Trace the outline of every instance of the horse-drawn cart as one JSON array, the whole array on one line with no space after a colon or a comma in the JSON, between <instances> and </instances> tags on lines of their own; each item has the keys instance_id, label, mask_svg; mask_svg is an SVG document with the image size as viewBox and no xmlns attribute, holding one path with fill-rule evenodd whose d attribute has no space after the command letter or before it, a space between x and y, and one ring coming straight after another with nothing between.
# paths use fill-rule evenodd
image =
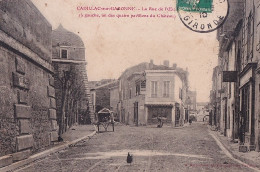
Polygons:
<instances>
[{"instance_id":1,"label":"horse-drawn cart","mask_svg":"<svg viewBox=\"0 0 260 172\"><path fill-rule=\"evenodd\" d=\"M114 120L113 111L108 110L110 109L104 108L98 112L97 115L97 121L94 123L96 124L98 128L98 132L100 132L100 125L104 127L104 128L106 132L110 124L112 126L112 130L114 133Z\"/></svg>"}]
</instances>

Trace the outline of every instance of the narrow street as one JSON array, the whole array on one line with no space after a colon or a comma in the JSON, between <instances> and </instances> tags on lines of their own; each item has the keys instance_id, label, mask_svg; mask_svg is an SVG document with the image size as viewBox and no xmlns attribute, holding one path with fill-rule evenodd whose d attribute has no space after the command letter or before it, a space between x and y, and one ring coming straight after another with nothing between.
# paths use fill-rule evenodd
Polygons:
<instances>
[{"instance_id":1,"label":"narrow street","mask_svg":"<svg viewBox=\"0 0 260 172\"><path fill-rule=\"evenodd\" d=\"M224 152L220 149L213 138L209 134L207 125L200 123L191 123L193 124L182 128L172 128L164 125L163 128L157 128L154 126L139 127L119 126L115 126L115 132L105 132L97 134L89 140L84 140L64 150L51 155L43 159L37 161L15 171L33 172L38 171L52 172L89 171L109 171L113 172L118 171L182 171L235 171L253 171L227 157ZM133 155L134 159L131 165L126 163L126 157L128 152Z\"/></svg>"}]
</instances>

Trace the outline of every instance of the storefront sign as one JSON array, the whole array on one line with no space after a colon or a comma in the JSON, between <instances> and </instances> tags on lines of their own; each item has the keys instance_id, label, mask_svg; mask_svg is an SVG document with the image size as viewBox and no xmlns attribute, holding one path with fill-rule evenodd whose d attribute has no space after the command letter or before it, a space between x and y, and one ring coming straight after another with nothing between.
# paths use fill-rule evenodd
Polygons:
<instances>
[{"instance_id":1,"label":"storefront sign","mask_svg":"<svg viewBox=\"0 0 260 172\"><path fill-rule=\"evenodd\" d=\"M223 71L223 82L236 82L237 80L237 71Z\"/></svg>"}]
</instances>

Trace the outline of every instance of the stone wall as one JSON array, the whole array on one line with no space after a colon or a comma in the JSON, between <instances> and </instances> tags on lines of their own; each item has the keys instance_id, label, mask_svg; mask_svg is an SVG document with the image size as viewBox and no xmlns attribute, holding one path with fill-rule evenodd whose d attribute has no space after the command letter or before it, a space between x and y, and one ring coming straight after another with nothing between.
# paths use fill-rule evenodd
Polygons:
<instances>
[{"instance_id":1,"label":"stone wall","mask_svg":"<svg viewBox=\"0 0 260 172\"><path fill-rule=\"evenodd\" d=\"M51 55L51 40L48 39L51 37L51 28L49 24L30 1L26 0L22 1L14 0L4 0L0 2L0 55L0 119L0 168L14 162L27 158L34 152L51 144L51 142L57 140L56 103L54 87L53 71L53 66L49 63Z\"/></svg>"},{"instance_id":2,"label":"stone wall","mask_svg":"<svg viewBox=\"0 0 260 172\"><path fill-rule=\"evenodd\" d=\"M110 104L111 110L115 112L117 116L119 112L118 113L119 108L118 110L119 98L119 91L118 84L117 86L110 89L110 97L109 95L110 99Z\"/></svg>"},{"instance_id":3,"label":"stone wall","mask_svg":"<svg viewBox=\"0 0 260 172\"><path fill-rule=\"evenodd\" d=\"M2 0L0 3L0 30L4 31L4 32L18 41L27 47L32 51L40 56L41 58L50 62L51 58L51 26L45 18L41 14L39 11L30 0Z\"/></svg>"},{"instance_id":4,"label":"stone wall","mask_svg":"<svg viewBox=\"0 0 260 172\"><path fill-rule=\"evenodd\" d=\"M124 110L125 108L125 114L124 119L125 117L125 123L131 125L136 125L136 122L134 122L134 103L137 102L138 102L138 125L145 125L147 124L147 120L145 116L145 108L144 110L145 104L144 106L145 100L145 95L138 95L140 96L135 96L130 99L123 100Z\"/></svg>"}]
</instances>

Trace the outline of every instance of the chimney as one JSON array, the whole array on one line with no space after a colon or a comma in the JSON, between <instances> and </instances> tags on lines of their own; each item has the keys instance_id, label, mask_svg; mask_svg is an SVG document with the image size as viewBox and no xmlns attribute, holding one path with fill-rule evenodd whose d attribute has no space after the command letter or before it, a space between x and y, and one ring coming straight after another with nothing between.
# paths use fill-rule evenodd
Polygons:
<instances>
[{"instance_id":1,"label":"chimney","mask_svg":"<svg viewBox=\"0 0 260 172\"><path fill-rule=\"evenodd\" d=\"M149 65L149 69L152 69L153 67L153 60L151 58Z\"/></svg>"},{"instance_id":2,"label":"chimney","mask_svg":"<svg viewBox=\"0 0 260 172\"><path fill-rule=\"evenodd\" d=\"M173 63L172 68L175 70L177 68L177 64L175 63Z\"/></svg>"},{"instance_id":3,"label":"chimney","mask_svg":"<svg viewBox=\"0 0 260 172\"><path fill-rule=\"evenodd\" d=\"M163 63L163 65L169 67L169 60L164 60Z\"/></svg>"}]
</instances>

